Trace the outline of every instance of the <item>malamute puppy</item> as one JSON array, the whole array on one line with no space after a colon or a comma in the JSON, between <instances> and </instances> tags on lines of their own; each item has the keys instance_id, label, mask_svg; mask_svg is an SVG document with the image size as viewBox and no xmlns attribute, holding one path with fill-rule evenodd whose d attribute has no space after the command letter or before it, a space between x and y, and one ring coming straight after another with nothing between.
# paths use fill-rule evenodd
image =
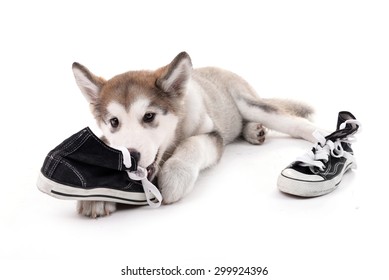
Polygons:
<instances>
[{"instance_id":1,"label":"malamute puppy","mask_svg":"<svg viewBox=\"0 0 389 280\"><path fill-rule=\"evenodd\" d=\"M171 63L154 71L130 71L106 80L93 74L85 67L77 63L73 63L73 70L76 81L84 96L90 104L92 112L108 144L127 147L133 155L138 157L140 166L147 168L150 181L157 176L164 203L172 203L178 201L192 190L200 171L217 163L222 155L224 146L241 136L250 143L257 145L264 143L266 128L278 131L314 142L312 134L316 127L306 119L312 112L311 108L303 104L285 100L260 98L246 81L232 72L212 67L193 69L190 56L183 51L175 57ZM80 213L88 216L94 213L100 216L115 211L116 207L113 202L100 202L80 201L77 206Z\"/></svg>"}]
</instances>

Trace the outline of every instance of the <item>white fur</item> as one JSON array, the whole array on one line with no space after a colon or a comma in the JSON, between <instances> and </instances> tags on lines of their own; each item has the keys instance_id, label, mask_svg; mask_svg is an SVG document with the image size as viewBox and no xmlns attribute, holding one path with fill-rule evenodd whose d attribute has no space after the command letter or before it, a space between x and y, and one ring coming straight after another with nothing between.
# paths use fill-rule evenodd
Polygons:
<instances>
[{"instance_id":1,"label":"white fur","mask_svg":"<svg viewBox=\"0 0 389 280\"><path fill-rule=\"evenodd\" d=\"M89 216L93 218L96 218L100 216L104 216L116 211L116 203L111 202L97 201L77 201L77 212L86 216Z\"/></svg>"},{"instance_id":2,"label":"white fur","mask_svg":"<svg viewBox=\"0 0 389 280\"><path fill-rule=\"evenodd\" d=\"M205 134L193 136L186 139L176 150L173 156L164 164L159 176L159 184L162 194L164 203L172 203L180 199L192 190L196 181L200 171L211 166L217 162L220 156L214 143L215 140Z\"/></svg>"},{"instance_id":3,"label":"white fur","mask_svg":"<svg viewBox=\"0 0 389 280\"><path fill-rule=\"evenodd\" d=\"M186 135L190 135L203 134L211 132L214 128L213 122L206 111L206 109L203 98L203 94L201 94L202 88L196 83L189 79L187 86L187 92L190 93L186 95L184 104L185 108L185 115L183 129L183 133ZM197 94L190 94L195 93Z\"/></svg>"},{"instance_id":4,"label":"white fur","mask_svg":"<svg viewBox=\"0 0 389 280\"><path fill-rule=\"evenodd\" d=\"M143 167L147 167L154 162L155 157L160 149L164 150L174 141L174 130L178 121L177 117L169 113L164 115L159 108L150 107L150 101L145 98L139 98L128 108L126 108L121 104L114 102L109 103L107 107L109 114L105 123L100 123L100 126L106 138L112 146L124 146L130 149L135 149L142 155L138 164ZM142 119L146 112L153 112L157 114L154 121L159 124L155 127L144 127L142 124ZM120 125L119 129L115 132L111 132L111 127L109 121L109 119L114 117L118 118Z\"/></svg>"}]
</instances>

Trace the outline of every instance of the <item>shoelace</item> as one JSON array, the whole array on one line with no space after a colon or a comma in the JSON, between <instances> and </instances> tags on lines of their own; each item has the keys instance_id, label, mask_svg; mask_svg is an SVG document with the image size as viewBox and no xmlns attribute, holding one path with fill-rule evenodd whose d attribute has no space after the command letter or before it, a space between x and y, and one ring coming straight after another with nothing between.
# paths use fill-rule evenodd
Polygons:
<instances>
[{"instance_id":1,"label":"shoelace","mask_svg":"<svg viewBox=\"0 0 389 280\"><path fill-rule=\"evenodd\" d=\"M313 135L318 141L311 151L297 158L296 161L300 162L300 165L310 167L311 170L314 171L314 167L318 168L320 171L324 171L325 164L328 160L330 155L337 158L344 157L352 158L355 163L353 155L343 150L342 142L351 144L356 141L354 135L356 132L344 138L333 141L329 139L326 139L324 135L318 131L314 131ZM356 120L347 120L341 124L339 128L340 130L345 128L347 124L354 124L358 125L360 131L361 124Z\"/></svg>"},{"instance_id":2,"label":"shoelace","mask_svg":"<svg viewBox=\"0 0 389 280\"><path fill-rule=\"evenodd\" d=\"M160 192L157 187L150 182L147 178L147 172L146 168L138 166L136 171L131 171L131 172L127 170L127 173L130 179L138 181L141 181L146 197L148 204L153 208L158 208L161 204L162 200L162 196ZM123 155L123 162L125 166L129 169L131 166L131 158L130 153L127 148L123 147L116 147L114 148L121 151ZM151 201L155 197L156 201Z\"/></svg>"}]
</instances>

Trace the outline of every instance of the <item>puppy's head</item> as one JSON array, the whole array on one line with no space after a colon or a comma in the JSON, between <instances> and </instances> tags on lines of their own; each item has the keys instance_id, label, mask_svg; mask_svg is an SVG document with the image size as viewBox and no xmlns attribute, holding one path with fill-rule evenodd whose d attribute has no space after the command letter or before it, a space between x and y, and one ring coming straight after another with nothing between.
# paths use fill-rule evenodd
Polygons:
<instances>
[{"instance_id":1,"label":"puppy's head","mask_svg":"<svg viewBox=\"0 0 389 280\"><path fill-rule=\"evenodd\" d=\"M169 146L174 144L176 129L182 109L183 99L191 75L192 65L188 53L182 52L168 65L153 71L131 71L116 76L108 80L95 76L85 67L78 63L73 63L73 72L78 86L90 105L91 110L109 145L114 146L123 146L129 149L130 153L137 158L139 165L148 169L149 179L153 179L158 170L159 164L162 156Z\"/></svg>"}]
</instances>

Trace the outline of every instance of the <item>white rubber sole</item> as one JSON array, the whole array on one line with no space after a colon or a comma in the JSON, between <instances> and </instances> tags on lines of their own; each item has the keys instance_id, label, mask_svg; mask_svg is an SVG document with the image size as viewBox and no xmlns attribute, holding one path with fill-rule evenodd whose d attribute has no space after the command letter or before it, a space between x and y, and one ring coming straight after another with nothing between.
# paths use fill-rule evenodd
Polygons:
<instances>
[{"instance_id":1,"label":"white rubber sole","mask_svg":"<svg viewBox=\"0 0 389 280\"><path fill-rule=\"evenodd\" d=\"M58 199L73 200L103 201L107 201L127 204L136 205L148 205L145 194L136 192L128 192L106 188L83 189L60 184L49 179L40 172L37 182L37 186L40 191Z\"/></svg>"},{"instance_id":2,"label":"white rubber sole","mask_svg":"<svg viewBox=\"0 0 389 280\"><path fill-rule=\"evenodd\" d=\"M348 159L344 165L341 173L337 176L330 180L316 181L310 181L298 180L287 177L280 174L277 183L278 189L282 192L293 195L303 197L312 197L321 196L329 193L333 191L337 188L340 183L342 179L344 174L350 169L354 167L354 163Z\"/></svg>"}]
</instances>

